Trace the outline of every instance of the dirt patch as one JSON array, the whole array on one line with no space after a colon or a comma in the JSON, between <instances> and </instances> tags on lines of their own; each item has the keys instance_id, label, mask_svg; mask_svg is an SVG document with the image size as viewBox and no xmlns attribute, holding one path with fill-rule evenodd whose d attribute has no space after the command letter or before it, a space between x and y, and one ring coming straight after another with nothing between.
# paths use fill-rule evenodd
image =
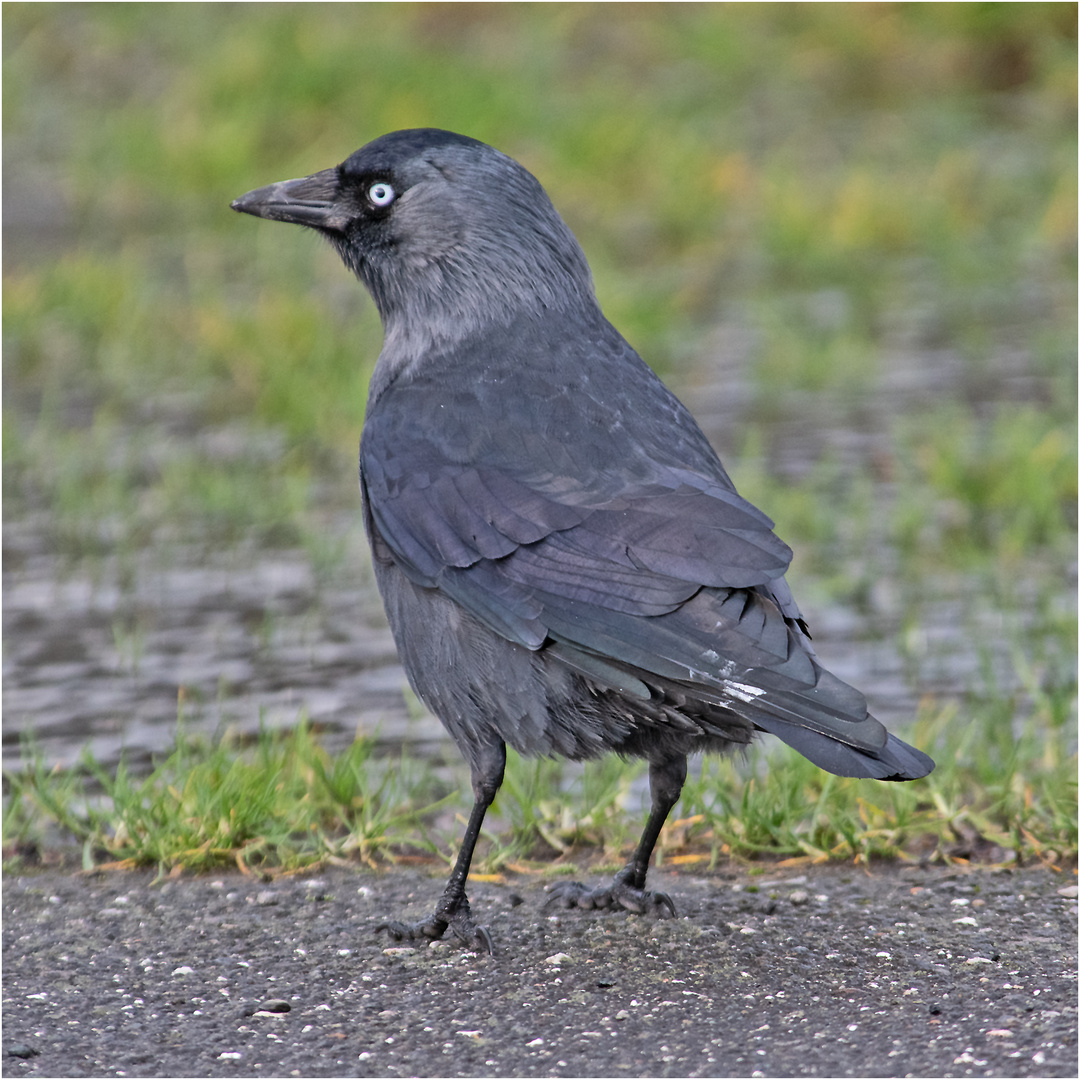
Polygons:
<instances>
[{"instance_id":1,"label":"dirt patch","mask_svg":"<svg viewBox=\"0 0 1080 1080\"><path fill-rule=\"evenodd\" d=\"M770 871L763 879L732 869L709 877L657 871L649 882L674 896L680 918L658 922L627 915L552 910L539 880L522 876L470 884L474 913L491 928L498 954L492 957L463 952L456 942L403 950L373 930L386 917L418 917L431 908L443 884L416 869L378 873L335 868L312 877L263 882L237 875L176 880L153 886L150 873L83 877L53 872L4 880L4 1066L6 1076L350 1075L387 1076L1076 1076L1076 877L1047 870L978 871L887 866Z\"/></svg>"}]
</instances>

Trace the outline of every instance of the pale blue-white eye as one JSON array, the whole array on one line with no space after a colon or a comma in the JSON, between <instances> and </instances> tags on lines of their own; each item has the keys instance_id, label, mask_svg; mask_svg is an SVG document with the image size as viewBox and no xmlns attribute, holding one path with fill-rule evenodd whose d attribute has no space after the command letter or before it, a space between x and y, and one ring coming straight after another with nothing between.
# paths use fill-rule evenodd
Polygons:
<instances>
[{"instance_id":1,"label":"pale blue-white eye","mask_svg":"<svg viewBox=\"0 0 1080 1080\"><path fill-rule=\"evenodd\" d=\"M396 197L396 193L391 185L385 182L377 182L370 187L367 194L370 202L376 207L382 208L390 205Z\"/></svg>"}]
</instances>

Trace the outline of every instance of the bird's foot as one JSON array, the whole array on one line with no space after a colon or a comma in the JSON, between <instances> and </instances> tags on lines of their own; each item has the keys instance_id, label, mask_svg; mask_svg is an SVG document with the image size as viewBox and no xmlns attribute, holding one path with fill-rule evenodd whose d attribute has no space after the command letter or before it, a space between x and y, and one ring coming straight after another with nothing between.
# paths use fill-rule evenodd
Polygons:
<instances>
[{"instance_id":1,"label":"bird's foot","mask_svg":"<svg viewBox=\"0 0 1080 1080\"><path fill-rule=\"evenodd\" d=\"M474 951L494 954L493 942L487 929L472 920L468 899L464 896L448 899L444 896L433 914L417 923L409 924L398 921L390 921L379 924L374 932L386 931L394 941L412 941L429 943L442 938L448 928L460 941Z\"/></svg>"},{"instance_id":2,"label":"bird's foot","mask_svg":"<svg viewBox=\"0 0 1080 1080\"><path fill-rule=\"evenodd\" d=\"M660 918L669 918L677 916L674 904L668 893L647 891L630 883L630 867L618 873L610 885L591 889L579 882L560 882L550 887L547 904L556 903L565 908L598 909L621 908L635 914L650 915Z\"/></svg>"}]
</instances>

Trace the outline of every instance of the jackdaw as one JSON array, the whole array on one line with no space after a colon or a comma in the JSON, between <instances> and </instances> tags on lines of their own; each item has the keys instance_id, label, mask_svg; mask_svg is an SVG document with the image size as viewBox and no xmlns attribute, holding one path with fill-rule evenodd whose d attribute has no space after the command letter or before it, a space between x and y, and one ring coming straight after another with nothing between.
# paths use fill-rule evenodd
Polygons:
<instances>
[{"instance_id":1,"label":"jackdaw","mask_svg":"<svg viewBox=\"0 0 1080 1080\"><path fill-rule=\"evenodd\" d=\"M438 939L450 928L467 946L492 951L490 935L471 918L465 883L482 821L502 782L507 743L522 754L588 759L610 751L649 762L652 808L634 857L606 888L565 882L553 891L563 905L674 915L669 896L645 890L648 863L658 835L684 784L688 754L744 746L758 730L774 734L829 773L894 781L922 778L934 768L930 757L893 736L868 713L864 696L821 667L784 576L792 556L768 517L738 495L722 463L692 417L601 313L584 253L537 180L512 158L475 139L437 129L412 129L378 137L336 167L248 192L231 204L236 211L310 227L325 236L372 295L384 327L384 344L372 377L360 447L361 503L377 581L404 669L416 693L442 722L469 762L475 801L453 872L433 914L417 924L384 923L393 939Z\"/></svg>"}]
</instances>

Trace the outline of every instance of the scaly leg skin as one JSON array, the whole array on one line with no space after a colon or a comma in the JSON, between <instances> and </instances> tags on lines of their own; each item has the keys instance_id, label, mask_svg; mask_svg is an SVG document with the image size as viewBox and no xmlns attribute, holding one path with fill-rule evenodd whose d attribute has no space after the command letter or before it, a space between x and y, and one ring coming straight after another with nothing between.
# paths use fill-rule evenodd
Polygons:
<instances>
[{"instance_id":1,"label":"scaly leg skin","mask_svg":"<svg viewBox=\"0 0 1080 1080\"><path fill-rule=\"evenodd\" d=\"M430 942L441 939L448 928L467 948L495 955L490 933L472 919L465 887L471 861L485 815L501 784L505 767L505 745L500 744L485 748L480 758L472 763L472 783L475 800L456 863L445 890L433 914L415 924L392 921L383 922L375 928L375 932L386 931L393 940Z\"/></svg>"},{"instance_id":2,"label":"scaly leg skin","mask_svg":"<svg viewBox=\"0 0 1080 1080\"><path fill-rule=\"evenodd\" d=\"M578 882L562 882L550 887L548 903L557 902L565 908L600 909L619 907L636 914L646 914L661 918L676 917L674 902L666 893L646 891L644 887L650 858L657 839L670 810L678 800L686 776L687 758L682 757L650 763L650 783L652 802L650 814L638 846L629 864L617 874L610 886L591 889Z\"/></svg>"}]
</instances>

